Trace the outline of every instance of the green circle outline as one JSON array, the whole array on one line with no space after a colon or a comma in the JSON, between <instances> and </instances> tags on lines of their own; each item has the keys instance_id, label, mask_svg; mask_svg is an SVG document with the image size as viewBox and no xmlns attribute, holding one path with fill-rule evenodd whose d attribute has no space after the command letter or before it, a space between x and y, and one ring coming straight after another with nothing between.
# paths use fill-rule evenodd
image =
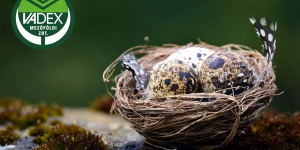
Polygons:
<instances>
[{"instance_id":1,"label":"green circle outline","mask_svg":"<svg viewBox=\"0 0 300 150\"><path fill-rule=\"evenodd\" d=\"M30 42L22 36L17 27L15 21L16 17L15 19L16 12L21 2L21 0L18 0L15 5L14 5L12 14L11 15L11 21L13 28L14 31L17 36L22 42L23 43L28 46L32 48L42 50L46 50L54 48L60 45L68 39L68 38L71 34L73 30L75 23L75 13L72 5L70 1L69 0L65 0L66 3L69 9L71 16L71 20L70 25L67 32L66 33L61 39L54 43L49 45L37 45Z\"/></svg>"}]
</instances>

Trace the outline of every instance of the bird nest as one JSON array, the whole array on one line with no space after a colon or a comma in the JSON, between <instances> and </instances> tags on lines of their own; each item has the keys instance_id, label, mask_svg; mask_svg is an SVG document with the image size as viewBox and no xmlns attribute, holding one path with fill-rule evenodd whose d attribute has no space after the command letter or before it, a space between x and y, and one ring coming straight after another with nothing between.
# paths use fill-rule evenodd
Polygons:
<instances>
[{"instance_id":1,"label":"bird nest","mask_svg":"<svg viewBox=\"0 0 300 150\"><path fill-rule=\"evenodd\" d=\"M195 45L191 44L183 46L175 45L166 45L161 47L149 46L139 46L131 48L124 53L107 68L103 75L104 81L109 82L117 64L123 56L129 53L138 55L143 54L139 61L145 70L149 70L157 63L165 59L173 53L184 47L194 46L198 46L210 49L216 52L224 49L231 50L245 57L252 66L254 71L261 75L261 78L256 82L252 88L239 94L231 96L216 92L212 93L195 93L161 97L156 97L152 99L146 99L142 97L143 91L139 92L135 90L135 81L129 71L123 71L113 79L117 85L111 89L115 91L112 110L131 124L132 128L145 138L147 142L157 145L173 145L171 146L194 145L209 146L209 148L221 147L229 143L236 134L240 134L265 112L277 90L275 83L275 75L272 66L272 62L268 63L265 57L258 52L248 47L234 44L225 45L220 47L201 42ZM215 99L214 101L204 102L203 99Z\"/></svg>"}]
</instances>

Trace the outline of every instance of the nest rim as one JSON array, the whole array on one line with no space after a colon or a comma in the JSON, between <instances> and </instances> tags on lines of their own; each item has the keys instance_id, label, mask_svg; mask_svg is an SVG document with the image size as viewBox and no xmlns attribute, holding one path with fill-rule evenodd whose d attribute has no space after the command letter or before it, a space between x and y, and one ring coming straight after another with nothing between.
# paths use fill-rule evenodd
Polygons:
<instances>
[{"instance_id":1,"label":"nest rim","mask_svg":"<svg viewBox=\"0 0 300 150\"><path fill-rule=\"evenodd\" d=\"M116 87L112 88L115 91L113 108L110 109L130 123L131 127L144 137L151 143L156 143L164 145L186 145L190 144L206 146L221 147L227 145L237 133L242 133L244 129L250 126L254 120L263 114L266 110L277 90L275 83L275 75L272 67L272 63L268 64L264 56L258 52L246 46L234 44L228 44L219 47L202 42L198 44L190 44L182 46L171 44L160 46L137 46L130 49L125 52L108 67L103 74L103 78L105 82L109 82L109 80L112 76L114 69L118 62L125 55L129 53L138 54L145 54L139 60L143 67L148 70L156 63L164 59L169 55L178 50L185 47L196 46L207 48L216 52L224 49L233 50L246 58L258 73L267 72L262 76L262 80L265 86L261 86L261 82L257 83L249 90L239 94L231 96L220 93L195 93L161 97L154 100L142 100L138 98L141 93L134 93L132 81L134 81L128 71L124 71L115 77ZM216 98L217 100L210 102L201 102L192 100L204 98ZM205 129L197 129L196 126L199 126ZM223 121L222 118L230 119ZM205 125L210 125L210 127L205 127Z\"/></svg>"}]
</instances>

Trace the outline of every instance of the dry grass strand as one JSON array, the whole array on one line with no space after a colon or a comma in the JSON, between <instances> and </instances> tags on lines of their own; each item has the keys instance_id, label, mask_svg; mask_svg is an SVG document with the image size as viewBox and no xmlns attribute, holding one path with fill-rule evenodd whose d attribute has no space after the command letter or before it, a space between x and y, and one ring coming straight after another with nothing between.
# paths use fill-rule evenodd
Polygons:
<instances>
[{"instance_id":1,"label":"dry grass strand","mask_svg":"<svg viewBox=\"0 0 300 150\"><path fill-rule=\"evenodd\" d=\"M129 72L125 71L115 77L116 87L112 88L115 92L114 96L115 100L112 110L130 123L133 129L140 133L149 143L168 145L192 145L213 146L211 148L220 147L228 144L237 133L241 133L252 124L254 120L262 115L266 110L277 90L275 83L275 76L272 65L268 65L264 56L248 47L240 45L232 44L225 45L219 47L202 42L196 45L190 44L183 46L174 45L169 44L162 47L152 46L137 46L130 49L125 52L106 69L103 75L104 81L108 82L112 75L116 65L124 55L129 53L138 54L145 54L139 60L145 70L150 70L156 63L165 59L171 54L184 47L197 46L208 48L217 52L225 49L232 50L244 56L253 67L253 68L259 75L266 67L266 72L261 80L265 84L261 87L258 82L249 90L237 95L231 96L218 93L196 93L177 95L173 96L161 97L154 99L142 99L141 93L136 93L134 81ZM200 101L207 98L213 98L218 99L212 102L202 102Z\"/></svg>"}]
</instances>

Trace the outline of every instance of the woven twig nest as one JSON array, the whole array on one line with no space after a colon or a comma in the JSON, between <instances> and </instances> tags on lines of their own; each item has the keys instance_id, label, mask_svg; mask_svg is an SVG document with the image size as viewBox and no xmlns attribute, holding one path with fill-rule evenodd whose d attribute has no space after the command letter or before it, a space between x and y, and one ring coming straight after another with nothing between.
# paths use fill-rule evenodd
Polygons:
<instances>
[{"instance_id":1,"label":"woven twig nest","mask_svg":"<svg viewBox=\"0 0 300 150\"><path fill-rule=\"evenodd\" d=\"M254 68L253 69L259 74L266 70L260 81L255 83L251 89L242 93L232 96L219 93L194 93L148 99L142 98L143 91L139 92L135 91L135 82L131 74L126 70L115 77L116 86L112 88L115 92L114 96L115 100L112 110L122 117L131 124L132 128L145 138L150 143L176 146L177 145L191 145L214 146L223 146L227 144L231 141L235 134L242 132L248 127L260 116L265 112L273 97L277 89L275 83L275 75L271 63L268 64L266 58L258 52L251 49L245 46L230 44L219 47L207 44L203 42L195 45L191 44L185 46L169 45L161 47L143 46L133 47L124 53L114 62L107 68L103 75L104 78L107 82L111 76L114 69L119 60L125 55L129 53L138 54L145 54L138 60L145 70L149 70L157 63L165 59L170 55L183 47L195 46L199 46L204 48L208 48L216 52L224 49L231 50L245 57ZM200 101L209 98L215 98L215 101L207 102Z\"/></svg>"}]
</instances>

